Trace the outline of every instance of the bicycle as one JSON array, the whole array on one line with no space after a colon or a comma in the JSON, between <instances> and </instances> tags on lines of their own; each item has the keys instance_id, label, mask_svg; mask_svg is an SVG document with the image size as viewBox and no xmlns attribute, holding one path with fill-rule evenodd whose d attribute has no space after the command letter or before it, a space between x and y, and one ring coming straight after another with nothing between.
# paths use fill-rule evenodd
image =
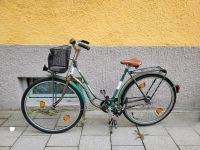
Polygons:
<instances>
[{"instance_id":1,"label":"bicycle","mask_svg":"<svg viewBox=\"0 0 200 150\"><path fill-rule=\"evenodd\" d=\"M104 112L109 114L110 118L109 125L111 134L112 132L112 127L117 127L117 123L114 117L118 117L123 114L132 123L143 126L151 125L159 122L169 115L174 107L176 100L176 96L180 89L180 85L175 85L170 79L166 77L167 71L159 66L137 69L142 63L139 59L135 58L124 60L120 63L126 66L118 84L112 96L111 97L107 96L105 90L100 91L104 98L97 97L94 93L78 67L77 61L82 48L88 50L90 49L88 41L82 40L77 42L73 39L70 40L70 46L66 45L50 49L50 53L48 57L48 68L45 64L43 70L47 71L51 74L50 77L40 79L32 83L25 91L22 97L21 104L22 113L29 124L41 131L47 133L60 133L68 130L75 126L79 122L86 110L86 99L84 93L86 94L91 104L100 109ZM73 58L70 57L72 47L75 51ZM68 71L65 78L57 74L64 73ZM131 77L128 80L124 82L125 77L127 74ZM79 78L74 75L75 71L79 74Z\"/></svg>"}]
</instances>

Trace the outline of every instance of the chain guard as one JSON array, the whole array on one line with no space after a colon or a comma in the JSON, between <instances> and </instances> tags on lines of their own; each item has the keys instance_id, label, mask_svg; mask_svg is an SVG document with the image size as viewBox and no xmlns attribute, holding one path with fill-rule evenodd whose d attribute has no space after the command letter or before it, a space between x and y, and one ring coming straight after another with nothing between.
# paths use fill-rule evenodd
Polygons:
<instances>
[{"instance_id":1,"label":"chain guard","mask_svg":"<svg viewBox=\"0 0 200 150\"><path fill-rule=\"evenodd\" d=\"M100 103L101 109L103 112L108 113L108 107L109 107L105 100Z\"/></svg>"},{"instance_id":2,"label":"chain guard","mask_svg":"<svg viewBox=\"0 0 200 150\"><path fill-rule=\"evenodd\" d=\"M100 103L101 109L103 112L108 113L108 111L109 105L108 105L106 100L104 101L103 101ZM123 110L118 110L114 108L114 109L111 110L113 114L114 115L118 117L119 116L123 113Z\"/></svg>"}]
</instances>

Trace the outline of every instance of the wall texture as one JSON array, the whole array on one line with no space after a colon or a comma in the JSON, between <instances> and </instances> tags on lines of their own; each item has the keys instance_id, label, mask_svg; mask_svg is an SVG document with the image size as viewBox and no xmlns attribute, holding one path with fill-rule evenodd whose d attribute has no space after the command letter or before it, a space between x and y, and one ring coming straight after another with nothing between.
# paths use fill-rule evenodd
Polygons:
<instances>
[{"instance_id":1,"label":"wall texture","mask_svg":"<svg viewBox=\"0 0 200 150\"><path fill-rule=\"evenodd\" d=\"M200 45L200 0L118 0L42 0L38 1L32 0L0 0L0 43L5 44L59 44L67 42L70 37L73 37L81 39L86 39L92 42L93 45L111 45L115 46L128 45L146 45L150 46L165 45L188 45L196 46Z\"/></svg>"},{"instance_id":2,"label":"wall texture","mask_svg":"<svg viewBox=\"0 0 200 150\"><path fill-rule=\"evenodd\" d=\"M142 67L153 66L159 65L168 70L168 74L167 76L175 82L181 85L181 92L178 96L176 106L176 108L187 109L193 109L195 108L200 109L200 76L199 78L200 70L200 47L166 47L161 46L151 47L144 47L128 46L118 47L120 46L112 47L98 47L96 46L91 48L91 51L83 50L80 56L79 67L82 72L88 80L92 88L99 94L100 89L106 89L108 94L111 95L113 90L117 85L121 74L124 68L125 67L118 62L124 58L137 57L143 60L143 64ZM0 102L0 109L15 109L20 108L20 102L22 94L24 90L24 84L21 79L21 77L43 77L47 75L42 69L43 65L47 63L47 56L49 52L49 46L30 46L2 45L0 48L0 58L1 62L0 66L1 70L0 79L0 91L1 95Z\"/></svg>"},{"instance_id":3,"label":"wall texture","mask_svg":"<svg viewBox=\"0 0 200 150\"><path fill-rule=\"evenodd\" d=\"M123 67L119 62L123 58L138 57L144 60L143 66L151 66L158 65L162 66L168 70L168 76L177 83L181 84L181 92L178 97L176 108L187 109L200 108L200 60L199 62L200 54L200 0L114 0L23 0L0 0L0 67L1 71L0 78L0 109L16 109L20 108L20 100L26 84L23 79L27 77L42 77L46 75L42 70L43 64L47 63L48 48L54 45L67 44L70 37L89 40L93 46L91 51L82 53L80 61L81 69L89 80L93 88L98 91L103 88L107 90L109 95L116 85Z\"/></svg>"}]
</instances>

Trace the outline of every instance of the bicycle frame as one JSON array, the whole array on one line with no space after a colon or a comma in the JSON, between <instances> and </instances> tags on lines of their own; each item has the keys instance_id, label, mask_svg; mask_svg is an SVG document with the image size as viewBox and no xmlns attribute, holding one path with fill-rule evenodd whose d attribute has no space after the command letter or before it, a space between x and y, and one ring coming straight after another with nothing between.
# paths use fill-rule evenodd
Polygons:
<instances>
[{"instance_id":1,"label":"bicycle frame","mask_svg":"<svg viewBox=\"0 0 200 150\"><path fill-rule=\"evenodd\" d=\"M67 74L66 77L66 85L63 90L63 92L61 98L58 99L60 100L55 101L53 105L55 107L62 99L66 90L67 86L67 85L70 81L74 81L82 87L82 88L85 92L91 103L92 104L97 107L100 108L100 105L96 105L94 102L94 100L104 101L107 100L111 105L111 106L119 108L121 106L120 103L120 99L119 97L121 93L120 93L123 87L126 86L126 83L122 85L123 82L127 73L129 74L131 78L130 79L135 83L137 87L140 91L142 93L143 97L136 101L138 101L143 100L148 103L152 98L156 92L162 81L159 84L155 91L151 97L147 97L148 92L145 94L140 88L134 77L133 78L132 74L137 74L137 72L138 70L140 74L144 72L145 70L146 69L148 71L155 71L164 72L166 76L166 70L165 70L158 66L159 67L153 67L140 69L137 69L133 71L129 71L130 66L126 65L126 67L115 90L114 90L113 94L109 99L109 97L104 95L105 97L104 99L97 96L95 94L90 87L89 83L87 81L79 69L78 70L77 60L79 56L80 52L80 48L75 45L72 44L74 49L75 49L75 53L72 59L69 60L71 60L71 64L69 65L69 69ZM80 80L74 76L74 72L76 69L79 74L81 79L82 80ZM116 101L116 100L118 101L118 105L116 107L116 104L112 102ZM151 86L148 91L150 90L154 83L154 81ZM83 94L81 90L80 89L82 95Z\"/></svg>"},{"instance_id":2,"label":"bicycle frame","mask_svg":"<svg viewBox=\"0 0 200 150\"><path fill-rule=\"evenodd\" d=\"M85 120L86 106L86 96L84 96L84 91L92 105L93 105L109 115L110 121L108 122L111 134L113 127L117 127L117 122L114 118L114 116L118 117L123 114L129 121L138 125L152 125L164 119L172 110L176 101L176 93L179 92L180 87L174 84L171 80L166 77L167 71L159 66L139 69L137 68L141 65L141 61L134 59L130 59L126 61L122 61L121 63L126 65L115 90L113 92L112 96L110 97L106 95L105 90L100 91L104 98L99 97L95 95L86 79L78 68L77 61L82 47L83 48L89 50L88 41L81 40L77 43L74 39L70 39L70 43L75 50L74 57L69 59L69 56L61 62L67 61L67 65L68 65L70 59L71 61L69 66L66 66L67 72L65 77L56 74L63 72L60 64L56 66L61 68L52 68L50 64L48 67L44 66L42 70L52 73L50 77L38 80L32 84L27 88L22 97L21 104L22 112L28 123L37 129L46 133L60 133L68 130L75 126L81 119ZM34 121L35 119L40 118L41 115L48 119L53 118L50 116L56 116L54 120L56 125L52 128ZM31 97L30 92L38 89L40 96L45 94L44 99L36 96ZM130 75L129 79L124 82L124 80L127 74ZM161 88L160 92L158 89L163 81L165 83ZM75 74L75 70L78 74L78 78ZM58 122L62 121L62 126ZM46 93L50 95L47 98ZM93 101L98 100L98 103ZM154 96L156 92L159 93Z\"/></svg>"},{"instance_id":3,"label":"bicycle frame","mask_svg":"<svg viewBox=\"0 0 200 150\"><path fill-rule=\"evenodd\" d=\"M77 82L82 88L85 92L91 103L92 104L96 107L100 108L100 106L95 104L94 101L95 100L103 101L107 99L105 97L104 99L97 96L95 94L92 90L89 84L81 72L78 68L77 62L76 61L72 59L72 62L69 68L69 71L66 77L66 78L70 76L70 80ZM122 88L123 88L126 83L125 84L121 84L123 83L125 78L127 74L127 72L130 76L131 81L134 81L136 85L142 94L144 96L139 99L133 101L133 102L145 100L143 101L147 102L147 104L154 95L162 82L162 79L160 82L158 86L151 97L147 97L148 92L149 92L156 80L156 78L150 87L147 93L144 93L140 88L138 84L134 78L131 74L137 73L138 70L133 71L129 71L130 66L126 66L126 67L122 75L121 76L120 81L119 81L117 86L113 93L113 95L108 99L110 102L112 104L114 100L118 100L118 106L116 107L120 107L121 106L119 100L120 92ZM165 73L164 78L166 74L165 70L160 67L151 67L149 68L143 68L142 72L140 72L140 74L145 72L144 69L146 69L149 71L147 72L154 71L161 71ZM76 69L77 71L80 76L81 80L77 79L79 78L74 77L74 72Z\"/></svg>"},{"instance_id":4,"label":"bicycle frame","mask_svg":"<svg viewBox=\"0 0 200 150\"><path fill-rule=\"evenodd\" d=\"M82 87L86 94L89 99L90 102L95 106L99 108L101 106L97 106L93 101L95 100L104 101L105 99L106 98L101 98L97 96L96 95L92 90L89 84L81 72L78 68L77 64L76 62L72 60L72 63L69 68L70 69L68 77L69 76L71 76L72 80L76 82ZM114 91L112 96L108 100L112 102L114 99L118 99L118 95L125 77L127 75L129 67L127 66L124 71L116 88ZM81 80L77 79L79 78L74 77L74 71L76 70L80 76ZM67 79L67 76L66 77Z\"/></svg>"}]
</instances>

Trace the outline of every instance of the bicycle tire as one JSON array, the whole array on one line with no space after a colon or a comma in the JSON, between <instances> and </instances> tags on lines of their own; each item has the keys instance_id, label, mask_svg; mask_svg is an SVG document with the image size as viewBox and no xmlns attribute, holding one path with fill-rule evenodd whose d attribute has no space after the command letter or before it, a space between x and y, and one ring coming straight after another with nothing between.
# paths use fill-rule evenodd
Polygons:
<instances>
[{"instance_id":1,"label":"bicycle tire","mask_svg":"<svg viewBox=\"0 0 200 150\"><path fill-rule=\"evenodd\" d=\"M70 85L72 84L68 84L68 88L69 86L75 93L78 97L80 104L80 111L78 116L76 120L69 126L65 128L57 130L52 130L46 129L42 127L41 127L33 122L33 121L27 113L26 110L26 97L30 90L35 86L41 83L47 82L48 81L52 81L52 78L45 78L37 80L30 85L25 91L22 97L21 102L21 108L23 115L28 123L33 127L45 133L55 134L56 133L61 133L66 131L74 127L80 120L84 112L84 105L83 100L81 96L77 90L72 86ZM53 80L59 83L66 84L65 81L64 81L56 78Z\"/></svg>"},{"instance_id":2,"label":"bicycle tire","mask_svg":"<svg viewBox=\"0 0 200 150\"><path fill-rule=\"evenodd\" d=\"M126 107L125 108L124 112L123 113L126 118L131 122L137 125L142 126L146 126L155 124L161 121L168 116L174 107L176 102L176 90L174 85L168 78L163 76L163 75L155 73L147 73L149 74L145 74L137 77L135 79L138 83L141 80L149 77L164 78L163 80L167 83L169 84L170 90L171 88L173 98L171 103L170 104L170 105L167 110L168 111L164 111L167 112L159 118L156 119L152 121L147 122L143 122L139 121L136 119L132 117L129 116L131 115L128 115ZM125 97L130 88L135 84L133 80L132 82L129 83L125 88L123 92L121 97L122 103L123 106L125 104L123 104L126 98Z\"/></svg>"}]
</instances>

